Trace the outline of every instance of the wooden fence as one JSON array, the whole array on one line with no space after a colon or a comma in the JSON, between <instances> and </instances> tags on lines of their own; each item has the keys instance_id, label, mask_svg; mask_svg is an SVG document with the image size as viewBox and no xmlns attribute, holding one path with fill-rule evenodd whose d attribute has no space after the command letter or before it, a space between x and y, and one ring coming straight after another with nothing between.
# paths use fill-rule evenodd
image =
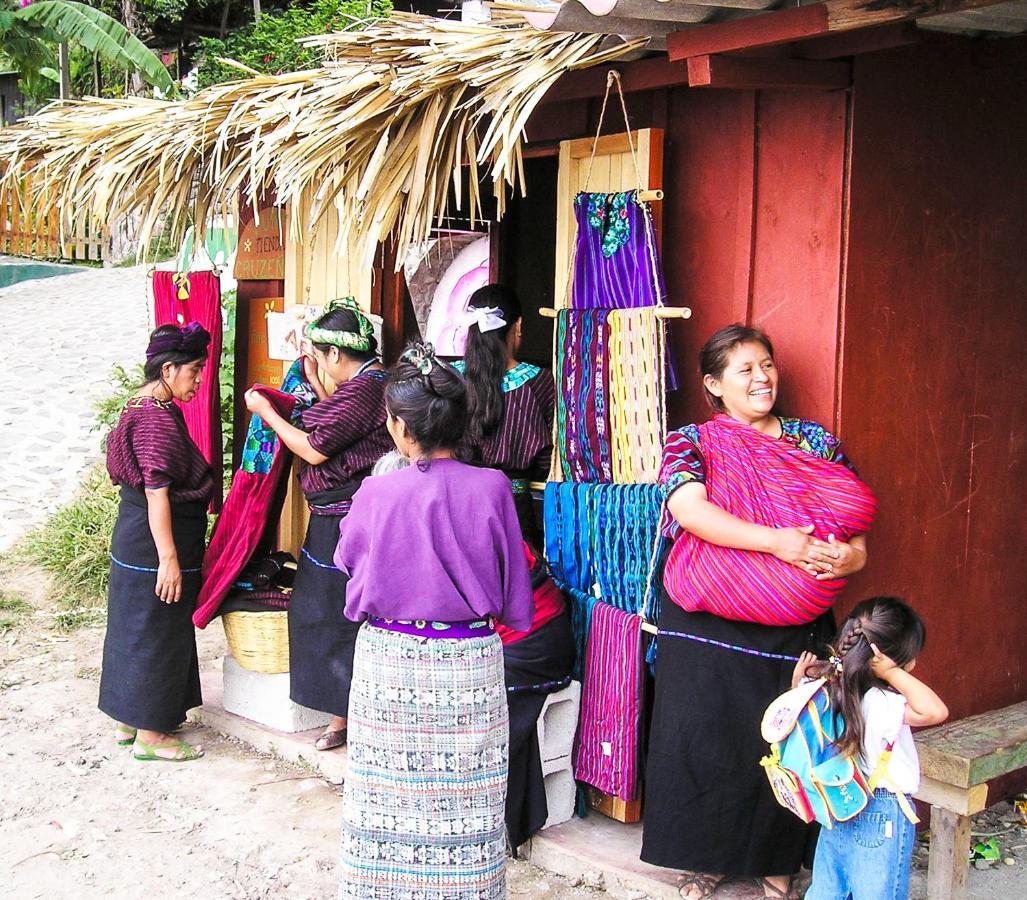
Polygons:
<instances>
[{"instance_id":1,"label":"wooden fence","mask_svg":"<svg viewBox=\"0 0 1027 900\"><path fill-rule=\"evenodd\" d=\"M27 193L27 178L24 187L25 193L4 189L0 191L0 254L8 254L39 259L81 261L103 261L107 244L106 236L100 228L85 228L80 226L74 234L65 234L62 244L58 215L55 211L44 217L23 206L22 199Z\"/></svg>"}]
</instances>

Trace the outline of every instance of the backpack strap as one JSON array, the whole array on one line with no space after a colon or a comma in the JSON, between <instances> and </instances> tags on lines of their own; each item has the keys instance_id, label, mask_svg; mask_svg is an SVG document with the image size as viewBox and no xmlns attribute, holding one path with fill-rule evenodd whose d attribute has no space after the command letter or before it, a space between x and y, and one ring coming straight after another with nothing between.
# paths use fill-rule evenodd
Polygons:
<instances>
[{"instance_id":1,"label":"backpack strap","mask_svg":"<svg viewBox=\"0 0 1027 900\"><path fill-rule=\"evenodd\" d=\"M894 794L900 808L907 819L914 825L920 821L905 794L895 789L890 782L887 773L892 755L894 741L886 744L868 780L868 786L871 791L881 787L890 791Z\"/></svg>"}]
</instances>

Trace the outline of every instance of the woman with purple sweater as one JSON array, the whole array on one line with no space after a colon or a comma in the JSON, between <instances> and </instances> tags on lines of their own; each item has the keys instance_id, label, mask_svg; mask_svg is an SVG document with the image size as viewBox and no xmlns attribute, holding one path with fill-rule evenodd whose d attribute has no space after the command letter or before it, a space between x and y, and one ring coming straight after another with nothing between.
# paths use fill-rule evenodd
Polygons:
<instances>
[{"instance_id":1,"label":"woman with purple sweater","mask_svg":"<svg viewBox=\"0 0 1027 900\"><path fill-rule=\"evenodd\" d=\"M352 514L343 521L334 561L348 576L345 616L360 623L349 706L349 767L343 801L340 898L418 897L422 900L506 897L504 807L508 765L508 720L501 641L495 630L496 620L519 631L529 629L533 612L532 588L509 482L501 472L468 466L453 457L467 421L465 386L459 374L436 358L430 345L413 345L393 369L386 391L389 430L400 451L413 465L366 481L353 497Z\"/></svg>"}]
</instances>

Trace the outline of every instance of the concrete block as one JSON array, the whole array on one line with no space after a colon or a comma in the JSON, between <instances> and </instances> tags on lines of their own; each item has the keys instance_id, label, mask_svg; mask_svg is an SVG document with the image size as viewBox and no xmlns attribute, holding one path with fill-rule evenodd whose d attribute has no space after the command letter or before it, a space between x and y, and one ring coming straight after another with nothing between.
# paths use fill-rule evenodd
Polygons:
<instances>
[{"instance_id":1,"label":"concrete block","mask_svg":"<svg viewBox=\"0 0 1027 900\"><path fill-rule=\"evenodd\" d=\"M307 708L293 702L289 697L289 673L268 674L249 671L241 667L229 654L223 661L223 707L226 711L286 733L293 733L325 726L332 719L329 714Z\"/></svg>"},{"instance_id":2,"label":"concrete block","mask_svg":"<svg viewBox=\"0 0 1027 900\"><path fill-rule=\"evenodd\" d=\"M573 680L565 689L547 696L538 720L538 738L544 773L562 768L563 757L569 759L572 754L580 707L581 684Z\"/></svg>"},{"instance_id":3,"label":"concrete block","mask_svg":"<svg viewBox=\"0 0 1027 900\"><path fill-rule=\"evenodd\" d=\"M574 814L576 794L576 786L570 766L543 776L548 810L548 816L543 829L558 825L569 820Z\"/></svg>"}]
</instances>

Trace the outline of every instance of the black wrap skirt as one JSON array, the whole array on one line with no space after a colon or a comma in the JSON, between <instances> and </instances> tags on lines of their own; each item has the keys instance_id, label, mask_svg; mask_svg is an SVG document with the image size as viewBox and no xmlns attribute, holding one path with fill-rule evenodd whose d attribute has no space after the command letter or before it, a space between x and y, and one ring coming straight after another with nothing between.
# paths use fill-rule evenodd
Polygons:
<instances>
[{"instance_id":1,"label":"black wrap skirt","mask_svg":"<svg viewBox=\"0 0 1027 900\"><path fill-rule=\"evenodd\" d=\"M119 511L112 538L107 620L98 708L115 720L143 730L170 732L185 720L187 711L202 704L196 643L192 617L200 587L206 528L206 502L172 503L172 531L182 573L182 596L180 602L168 604L161 601L155 594L158 560L156 547L149 526L146 495L141 491L122 486Z\"/></svg>"},{"instance_id":2,"label":"black wrap skirt","mask_svg":"<svg viewBox=\"0 0 1027 900\"><path fill-rule=\"evenodd\" d=\"M306 707L342 717L347 717L356 639L360 625L345 618L344 613L346 586L349 578L334 565L334 555L339 538L339 527L344 515L311 514L305 540L298 563L288 614L290 665L290 696L293 701ZM357 490L355 484L332 499L341 504Z\"/></svg>"},{"instance_id":3,"label":"black wrap skirt","mask_svg":"<svg viewBox=\"0 0 1027 900\"><path fill-rule=\"evenodd\" d=\"M510 844L515 850L543 826L548 816L540 751L537 734L537 722L547 695L562 688L568 683L574 656L574 641L567 613L561 614L521 640L504 646L504 664L510 724L509 774L505 816Z\"/></svg>"},{"instance_id":4,"label":"black wrap skirt","mask_svg":"<svg viewBox=\"0 0 1027 900\"><path fill-rule=\"evenodd\" d=\"M831 612L806 625L779 627L727 620L707 613L684 611L664 594L659 622L654 702L645 777L642 860L658 866L732 876L791 875L811 858L817 831L777 804L759 760L770 751L759 730L764 711L771 701L789 688L795 661L775 658L819 650L833 637L834 621ZM754 652L748 653L704 641L713 641ZM672 636L666 631L691 635L693 639Z\"/></svg>"}]
</instances>

